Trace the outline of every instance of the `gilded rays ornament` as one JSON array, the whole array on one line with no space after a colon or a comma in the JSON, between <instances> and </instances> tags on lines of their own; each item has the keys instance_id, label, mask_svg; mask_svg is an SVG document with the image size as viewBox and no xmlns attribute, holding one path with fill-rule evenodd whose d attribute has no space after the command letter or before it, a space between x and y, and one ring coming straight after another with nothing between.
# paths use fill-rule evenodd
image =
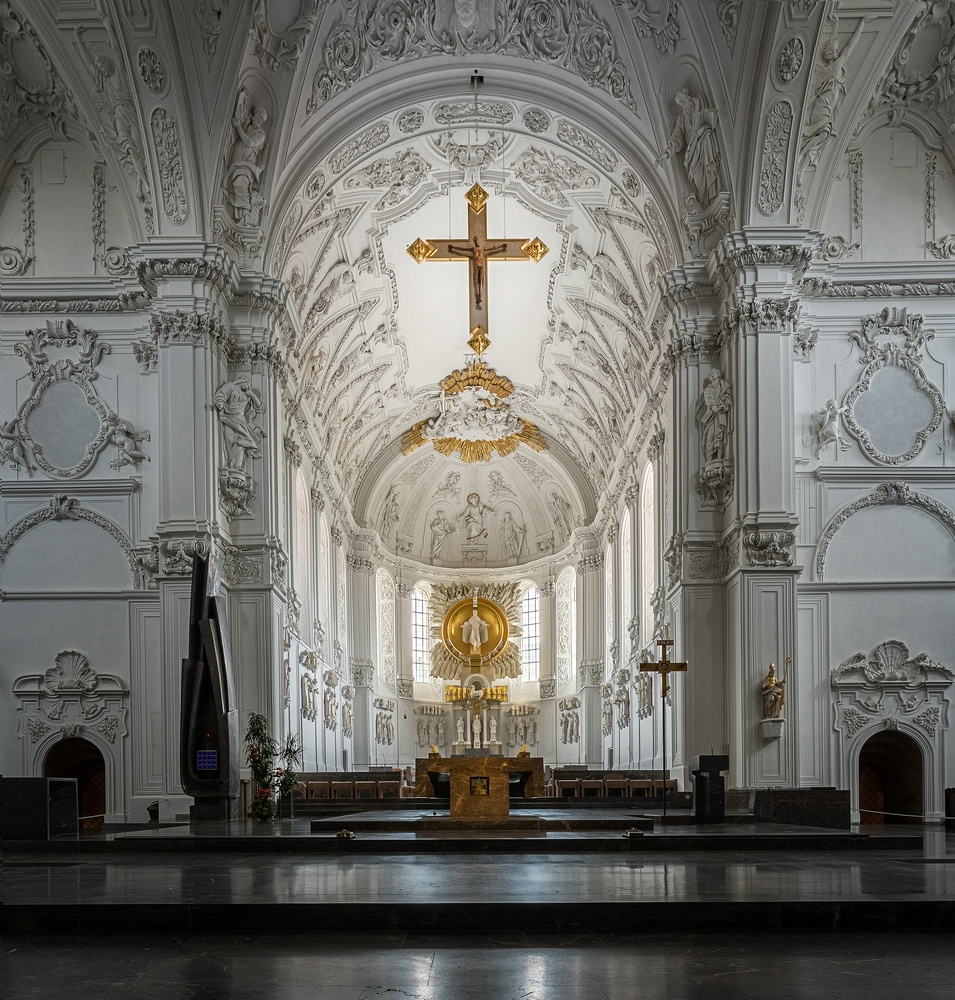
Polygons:
<instances>
[{"instance_id":1,"label":"gilded rays ornament","mask_svg":"<svg viewBox=\"0 0 955 1000\"><path fill-rule=\"evenodd\" d=\"M449 456L459 454L463 462L488 461L495 452L502 456L513 453L522 442L537 452L547 449L546 440L534 424L513 414L509 405L504 400L513 393L513 385L509 379L498 374L483 361L475 359L466 368L457 370L442 380L441 412L436 416L419 422L403 435L402 454L407 454L431 440L436 451Z\"/></svg>"}]
</instances>

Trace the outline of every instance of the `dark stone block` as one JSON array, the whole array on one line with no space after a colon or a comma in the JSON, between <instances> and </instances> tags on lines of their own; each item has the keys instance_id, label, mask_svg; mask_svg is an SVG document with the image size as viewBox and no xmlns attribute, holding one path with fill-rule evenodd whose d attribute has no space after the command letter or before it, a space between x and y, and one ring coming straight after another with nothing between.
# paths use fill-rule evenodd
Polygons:
<instances>
[{"instance_id":1,"label":"dark stone block","mask_svg":"<svg viewBox=\"0 0 955 1000\"><path fill-rule=\"evenodd\" d=\"M0 778L0 838L7 840L44 840L59 836L78 836L78 819L77 780L73 778Z\"/></svg>"}]
</instances>

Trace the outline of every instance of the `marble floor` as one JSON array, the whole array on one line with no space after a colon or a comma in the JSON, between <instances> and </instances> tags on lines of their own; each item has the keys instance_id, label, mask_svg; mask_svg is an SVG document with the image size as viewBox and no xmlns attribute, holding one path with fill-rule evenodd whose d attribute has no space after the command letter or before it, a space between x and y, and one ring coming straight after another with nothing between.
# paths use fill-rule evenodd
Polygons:
<instances>
[{"instance_id":1,"label":"marble floor","mask_svg":"<svg viewBox=\"0 0 955 1000\"><path fill-rule=\"evenodd\" d=\"M955 976L955 833L928 826L920 850L707 852L566 855L332 856L248 852L146 853L7 853L2 870L1 994L18 1000L216 998L418 998L422 1000L573 1000L826 997L843 998L951 997ZM803 919L786 925L767 917L785 907L803 907ZM854 924L832 923L833 912L855 911Z\"/></svg>"}]
</instances>

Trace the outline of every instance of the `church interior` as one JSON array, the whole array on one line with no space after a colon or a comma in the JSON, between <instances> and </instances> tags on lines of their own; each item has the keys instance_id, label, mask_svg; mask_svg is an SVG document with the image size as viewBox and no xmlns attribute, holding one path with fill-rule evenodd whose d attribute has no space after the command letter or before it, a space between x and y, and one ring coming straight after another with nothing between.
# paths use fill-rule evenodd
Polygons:
<instances>
[{"instance_id":1,"label":"church interior","mask_svg":"<svg viewBox=\"0 0 955 1000\"><path fill-rule=\"evenodd\" d=\"M955 845L955 739L947 736L955 668L955 291L955 4L910 0L0 0L0 786L39 789L40 807L0 794L5 842L5 952L20 996L106 996L107 984L74 968L92 941L129 996L292 996L307 985L302 965L319 952L342 975L309 996L515 996L553 997L714 996L720 974L737 996L810 995L879 984L886 943L867 932L908 926L918 948L892 944L895 976L921 976L926 996L944 995ZM323 934L323 945L275 940L269 990L242 977L242 934ZM165 971L129 973L141 948L181 931L216 937L208 967L185 945L169 944ZM73 838L32 841L15 831L35 807L51 825L58 795L75 796ZM464 977L469 936L501 963ZM785 941L772 953L745 943L768 927ZM140 935L105 949L118 919ZM206 823L220 825L204 848L188 841ZM462 863L472 885L441 890Z\"/></svg>"}]
</instances>

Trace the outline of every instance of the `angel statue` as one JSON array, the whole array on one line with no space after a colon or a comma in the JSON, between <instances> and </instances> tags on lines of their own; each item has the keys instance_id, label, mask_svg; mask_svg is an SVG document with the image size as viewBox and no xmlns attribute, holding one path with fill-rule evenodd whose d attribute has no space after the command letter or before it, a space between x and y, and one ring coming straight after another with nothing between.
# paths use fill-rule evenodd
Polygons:
<instances>
[{"instance_id":1,"label":"angel statue","mask_svg":"<svg viewBox=\"0 0 955 1000\"><path fill-rule=\"evenodd\" d=\"M846 451L852 446L842 438L839 426L839 415L846 409L838 407L834 399L829 399L821 409L810 414L810 427L809 442L812 448L814 457L819 459L821 450L831 443L838 442L841 451Z\"/></svg>"}]
</instances>

